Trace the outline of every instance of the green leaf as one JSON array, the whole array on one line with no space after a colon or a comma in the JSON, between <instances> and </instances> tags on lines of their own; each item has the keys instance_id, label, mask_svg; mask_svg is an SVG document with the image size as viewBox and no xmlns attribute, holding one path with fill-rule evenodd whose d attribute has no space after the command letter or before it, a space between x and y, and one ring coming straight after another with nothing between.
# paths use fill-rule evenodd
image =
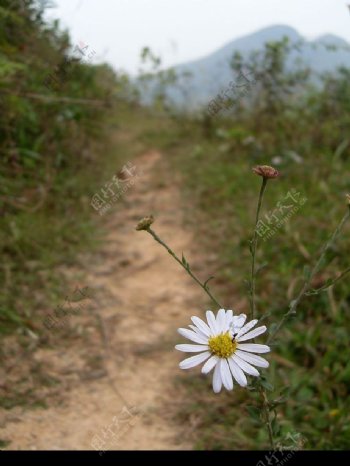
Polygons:
<instances>
[{"instance_id":1,"label":"green leaf","mask_svg":"<svg viewBox=\"0 0 350 466\"><path fill-rule=\"evenodd\" d=\"M280 405L284 404L286 403L288 398L286 397L279 397L272 401L270 404L271 409L273 409Z\"/></svg>"},{"instance_id":2,"label":"green leaf","mask_svg":"<svg viewBox=\"0 0 350 466\"><path fill-rule=\"evenodd\" d=\"M275 331L277 327L278 324L277 323L273 323L269 326L268 331L271 336Z\"/></svg>"},{"instance_id":3,"label":"green leaf","mask_svg":"<svg viewBox=\"0 0 350 466\"><path fill-rule=\"evenodd\" d=\"M268 320L268 319L271 315L271 311L266 311L259 319L259 324L267 320ZM275 323L273 324L271 324L277 326L277 324Z\"/></svg>"},{"instance_id":4,"label":"green leaf","mask_svg":"<svg viewBox=\"0 0 350 466\"><path fill-rule=\"evenodd\" d=\"M303 271L303 278L304 276L305 280L308 280L310 278L311 270L309 266L307 265L305 265Z\"/></svg>"},{"instance_id":5,"label":"green leaf","mask_svg":"<svg viewBox=\"0 0 350 466\"><path fill-rule=\"evenodd\" d=\"M260 410L255 406L247 406L247 410L252 419L256 421L260 422L261 420Z\"/></svg>"},{"instance_id":6,"label":"green leaf","mask_svg":"<svg viewBox=\"0 0 350 466\"><path fill-rule=\"evenodd\" d=\"M268 382L267 380L261 379L260 383L265 389L269 391L273 391L274 389L273 385Z\"/></svg>"},{"instance_id":7,"label":"green leaf","mask_svg":"<svg viewBox=\"0 0 350 466\"><path fill-rule=\"evenodd\" d=\"M207 288L207 285L209 281L215 278L214 276L210 276L205 282L204 284L204 288L208 289Z\"/></svg>"},{"instance_id":8,"label":"green leaf","mask_svg":"<svg viewBox=\"0 0 350 466\"><path fill-rule=\"evenodd\" d=\"M256 269L255 276L257 276L262 270L268 266L268 262L266 262L264 263Z\"/></svg>"},{"instance_id":9,"label":"green leaf","mask_svg":"<svg viewBox=\"0 0 350 466\"><path fill-rule=\"evenodd\" d=\"M338 281L338 278L329 278L322 287L321 287L317 289L311 289L305 294L308 296L313 295L317 295L325 291L334 284Z\"/></svg>"},{"instance_id":10,"label":"green leaf","mask_svg":"<svg viewBox=\"0 0 350 466\"><path fill-rule=\"evenodd\" d=\"M251 291L251 284L250 280L247 280L247 279L243 281L244 284L247 290L247 291Z\"/></svg>"},{"instance_id":11,"label":"green leaf","mask_svg":"<svg viewBox=\"0 0 350 466\"><path fill-rule=\"evenodd\" d=\"M295 304L296 300L292 300L289 305L289 309L291 310ZM296 314L296 313L295 309L292 313L292 314Z\"/></svg>"},{"instance_id":12,"label":"green leaf","mask_svg":"<svg viewBox=\"0 0 350 466\"><path fill-rule=\"evenodd\" d=\"M283 387L280 391L280 395L284 395L285 397L289 397L291 389L291 387L287 386L285 387Z\"/></svg>"},{"instance_id":13,"label":"green leaf","mask_svg":"<svg viewBox=\"0 0 350 466\"><path fill-rule=\"evenodd\" d=\"M9 320L20 325L24 324L23 323L22 319L20 318L15 310L11 310L4 307L1 307L0 310L0 320L7 318Z\"/></svg>"},{"instance_id":14,"label":"green leaf","mask_svg":"<svg viewBox=\"0 0 350 466\"><path fill-rule=\"evenodd\" d=\"M189 264L186 259L183 253L182 254L182 263L186 269L187 270L191 269L190 268Z\"/></svg>"},{"instance_id":15,"label":"green leaf","mask_svg":"<svg viewBox=\"0 0 350 466\"><path fill-rule=\"evenodd\" d=\"M347 148L349 144L349 140L348 139L344 139L336 149L334 153L333 158L333 159L337 160L336 159L340 158Z\"/></svg>"},{"instance_id":16,"label":"green leaf","mask_svg":"<svg viewBox=\"0 0 350 466\"><path fill-rule=\"evenodd\" d=\"M271 421L272 429L274 436L278 436L280 434L281 430L281 428L277 420L277 417L276 417Z\"/></svg>"},{"instance_id":17,"label":"green leaf","mask_svg":"<svg viewBox=\"0 0 350 466\"><path fill-rule=\"evenodd\" d=\"M249 245L249 249L251 254L253 254L253 241L251 240L248 241Z\"/></svg>"}]
</instances>

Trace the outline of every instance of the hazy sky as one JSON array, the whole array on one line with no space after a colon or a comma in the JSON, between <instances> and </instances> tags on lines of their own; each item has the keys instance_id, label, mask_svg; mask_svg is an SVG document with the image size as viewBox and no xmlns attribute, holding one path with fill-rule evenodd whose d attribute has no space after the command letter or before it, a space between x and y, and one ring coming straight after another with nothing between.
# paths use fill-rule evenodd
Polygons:
<instances>
[{"instance_id":1,"label":"hazy sky","mask_svg":"<svg viewBox=\"0 0 350 466\"><path fill-rule=\"evenodd\" d=\"M74 43L83 42L95 51L100 60L107 61L117 68L121 68L134 74L138 68L141 47L148 46L157 54L161 55L165 66L181 63L207 55L234 39L273 24L284 24L292 26L308 39L327 33L335 34L350 41L350 11L348 5L350 1L338 0L54 0L57 6L49 12L49 17L58 17L64 26L70 30Z\"/></svg>"}]
</instances>

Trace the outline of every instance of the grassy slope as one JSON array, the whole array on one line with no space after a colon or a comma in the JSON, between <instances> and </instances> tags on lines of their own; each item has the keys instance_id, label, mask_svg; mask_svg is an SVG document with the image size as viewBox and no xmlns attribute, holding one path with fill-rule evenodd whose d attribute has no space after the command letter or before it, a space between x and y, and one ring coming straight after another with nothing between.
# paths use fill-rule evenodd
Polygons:
<instances>
[{"instance_id":1,"label":"grassy slope","mask_svg":"<svg viewBox=\"0 0 350 466\"><path fill-rule=\"evenodd\" d=\"M292 431L298 431L307 439L306 448L348 448L350 368L346 350L349 332L349 315L350 293L349 282L347 278L327 292L305 299L301 304L297 316L291 320L276 342L269 375L275 387L271 398L279 397L282 387L288 387L288 402L279 408L279 419L283 436ZM199 240L208 253L206 276L216 275L211 287L219 286L224 295L224 301L229 309L248 294L243 280L249 277L250 258L247 240L251 237L260 179L251 173L251 167L258 163L271 163L271 157L257 156L241 142L239 124L218 123L232 133L228 140L216 137L209 141L203 138L195 124L190 132L191 136L183 146L172 150L172 160L184 176L184 192L196 203L187 216L196 229ZM329 150L315 145L300 164L286 160L281 167L282 177L269 183L266 195L262 215L268 214L281 201L285 206L284 197L292 187L308 199L295 215L269 239L260 242L258 262L267 264L259 275L257 290L259 314L269 313L268 324L276 322L287 309L287 304L295 295L301 284L304 265L314 265L313 258L346 211L345 193L349 188L348 174L350 163L349 155L335 161ZM198 447L214 449L233 448L261 448L267 445L266 433L257 425L252 424L246 408L252 404L247 393L237 388L233 394L214 396L208 392L208 384L192 373L186 379L189 391L188 401L181 416L182 421L194 415L200 427L193 433ZM327 278L333 277L349 266L349 224L344 233L327 257L328 268L317 276L314 287L321 286ZM300 147L306 139L306 134L303 140L296 140L290 148L304 155ZM248 301L240 309L248 311ZM217 256L217 261L209 260L213 254Z\"/></svg>"},{"instance_id":2,"label":"grassy slope","mask_svg":"<svg viewBox=\"0 0 350 466\"><path fill-rule=\"evenodd\" d=\"M40 12L32 0L23 7L22 2L4 1L0 8L0 105L0 249L2 257L0 268L0 278L3 285L3 292L0 297L0 333L6 334L19 327L36 328L33 318L37 310L45 306L48 299L55 299L65 285L56 272L60 264L69 264L77 251L91 245L91 235L92 227L90 199L102 180L105 164L96 166L106 133L106 125L111 115L111 108L103 105L109 93L115 89L116 83L112 72L103 66L91 67L84 61L72 60L66 74L60 75L54 70L65 61L69 48L69 37L58 29L57 25L48 26L42 21ZM58 77L57 85L47 88L43 80L51 73ZM100 101L102 106L78 104L74 99L91 99Z\"/></svg>"}]
</instances>

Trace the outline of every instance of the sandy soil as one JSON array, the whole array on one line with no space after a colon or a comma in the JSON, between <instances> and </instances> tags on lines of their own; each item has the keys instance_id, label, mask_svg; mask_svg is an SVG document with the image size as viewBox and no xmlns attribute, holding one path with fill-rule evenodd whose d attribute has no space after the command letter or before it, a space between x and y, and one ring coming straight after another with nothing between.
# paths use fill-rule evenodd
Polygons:
<instances>
[{"instance_id":1,"label":"sandy soil","mask_svg":"<svg viewBox=\"0 0 350 466\"><path fill-rule=\"evenodd\" d=\"M66 348L40 348L33 357L51 372L59 375L59 402L51 401L47 409L30 410L17 407L4 413L0 426L0 438L12 440L8 449L85 449L110 450L127 449L131 450L150 449L192 449L186 440L190 426L179 425L173 417L183 395L173 380L179 374L178 363L182 356L172 348L178 339L176 327L188 325L189 318L205 301L201 291L172 258L144 231L138 232L134 230L138 219L151 213L158 217L153 229L178 253L191 251L191 233L184 229L180 203L179 188L171 173L168 177L161 154L151 150L134 161L143 173L132 188L127 192L123 201L114 205L112 210L106 214L106 236L94 260L88 263L85 284L93 289L107 290L109 299L99 299L95 315L101 327L98 333L95 326L80 319L78 327L73 315L70 319L69 326L92 335L91 339L81 339L75 344L67 343ZM87 370L82 361L96 352L103 355L94 369ZM78 268L67 271L73 279L79 275ZM74 381L62 385L62 374L66 374L66 380ZM185 255L191 263L191 253Z\"/></svg>"}]
</instances>

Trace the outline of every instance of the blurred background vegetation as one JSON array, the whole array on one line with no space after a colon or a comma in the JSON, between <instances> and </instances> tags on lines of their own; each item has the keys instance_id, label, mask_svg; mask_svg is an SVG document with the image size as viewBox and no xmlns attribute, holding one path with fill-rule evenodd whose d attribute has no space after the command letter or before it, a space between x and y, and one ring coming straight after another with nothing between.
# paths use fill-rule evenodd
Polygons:
<instances>
[{"instance_id":1,"label":"blurred background vegetation","mask_svg":"<svg viewBox=\"0 0 350 466\"><path fill-rule=\"evenodd\" d=\"M319 76L319 86L309 80L310 70L305 66L291 70L285 65L294 46L286 39L268 44L247 60L238 54L232 57L232 73L253 75L257 84L248 86L248 99L232 95L225 103L226 110L213 113L205 109L184 113L172 106L165 90L178 79L173 71L159 72L160 60L145 48L141 59L151 61L151 72L144 73L137 82L105 65L93 65L71 53L75 46L57 24L48 25L43 19L44 3L0 0L0 277L3 289L0 299L0 330L2 338L15 332L19 337L27 332L41 332L40 324L47 301L57 299L65 285L58 265L76 263L78 252L96 247L100 231L90 205L91 196L119 165L125 154L141 146L159 148L166 156L167 164L182 174L185 217L194 230L203 251L208 251L200 268L215 276L212 287L218 286L228 306L234 307L236 297L247 293L244 279L248 278L250 262L248 242L251 236L260 179L251 174L252 165L271 164L280 170L282 177L269 183L262 215L270 214L293 188L308 200L269 240L260 242L258 261L263 266L258 279L258 309L267 314L267 322L274 322L286 312L288 303L299 290L305 266L313 266L315 256L346 210L345 196L350 190L349 174L350 70L345 68ZM305 448L347 449L350 436L350 369L348 353L350 305L350 283L346 278L324 292L302 301L297 316L290 321L276 342L276 356L271 362L269 395L279 406L279 417L273 424L277 436L296 430L306 439ZM210 381L192 373L177 383L184 383L189 393L177 418L182 421L195 416L198 428L192 434L196 448L221 449L253 449L266 447L267 438L250 395L242 390L212 398ZM349 267L349 230L349 225L327 256L327 260L312 286L319 287ZM115 130L131 133L127 148L113 146L110 134ZM153 100L143 107L139 102L143 86L148 81L153 89ZM18 401L4 397L0 401L2 407L12 408Z\"/></svg>"},{"instance_id":2,"label":"blurred background vegetation","mask_svg":"<svg viewBox=\"0 0 350 466\"><path fill-rule=\"evenodd\" d=\"M97 152L103 149L108 132L112 107L111 94L117 89L117 80L114 72L107 65L93 66L87 63L88 49L72 54L75 44L71 44L67 33L60 31L58 21L49 26L43 21L44 4L32 1L0 1L0 170L1 256L0 279L4 286L0 301L0 332L5 333L19 326L35 328L34 311L44 305L48 293L58 294L63 284L53 269L60 264L69 264L74 258L74 253L88 244L92 246L92 222L90 212L90 198L105 173L106 167Z\"/></svg>"}]
</instances>

